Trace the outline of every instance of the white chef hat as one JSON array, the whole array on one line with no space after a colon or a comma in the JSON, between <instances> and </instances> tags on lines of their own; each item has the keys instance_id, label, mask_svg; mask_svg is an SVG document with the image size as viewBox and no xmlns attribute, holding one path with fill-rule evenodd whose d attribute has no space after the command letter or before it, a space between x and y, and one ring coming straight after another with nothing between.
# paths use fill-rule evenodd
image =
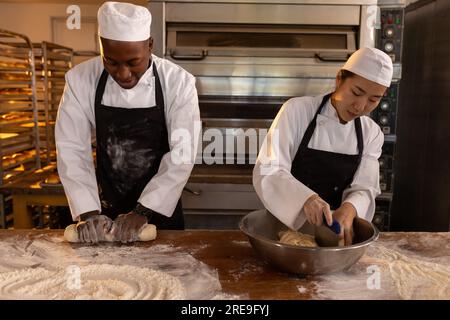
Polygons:
<instances>
[{"instance_id":1,"label":"white chef hat","mask_svg":"<svg viewBox=\"0 0 450 320\"><path fill-rule=\"evenodd\" d=\"M389 87L391 83L393 72L393 68L392 59L385 53L379 49L367 47L363 47L353 53L342 68L369 80L384 86Z\"/></svg>"},{"instance_id":2,"label":"white chef hat","mask_svg":"<svg viewBox=\"0 0 450 320\"><path fill-rule=\"evenodd\" d=\"M122 41L143 41L150 38L150 29L152 17L148 9L144 7L128 3L114 2L109 1L102 4L98 11L98 32L100 37L113 40Z\"/></svg>"}]
</instances>

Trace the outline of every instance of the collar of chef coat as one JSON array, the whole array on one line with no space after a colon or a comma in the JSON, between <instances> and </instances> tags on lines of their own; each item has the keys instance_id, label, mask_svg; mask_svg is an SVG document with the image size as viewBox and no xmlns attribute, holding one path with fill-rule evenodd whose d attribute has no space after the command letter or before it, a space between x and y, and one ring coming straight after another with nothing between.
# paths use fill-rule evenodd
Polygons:
<instances>
[{"instance_id":1,"label":"collar of chef coat","mask_svg":"<svg viewBox=\"0 0 450 320\"><path fill-rule=\"evenodd\" d=\"M326 103L321 112L320 115L333 121L338 123L341 127L349 127L353 125L354 120L348 122L344 124L341 123L338 115L337 111L331 102L331 97Z\"/></svg>"},{"instance_id":2,"label":"collar of chef coat","mask_svg":"<svg viewBox=\"0 0 450 320\"><path fill-rule=\"evenodd\" d=\"M109 74L102 100L103 105L114 107L131 108L144 108L153 107L156 105L155 96L155 79L152 68L154 62L152 58L151 65L141 77L136 85L130 89L123 89Z\"/></svg>"},{"instance_id":3,"label":"collar of chef coat","mask_svg":"<svg viewBox=\"0 0 450 320\"><path fill-rule=\"evenodd\" d=\"M309 148L338 153L347 154L358 154L357 139L355 129L354 120L348 122L344 124L341 123L336 110L331 103L331 98L326 103L321 112L317 117L316 128L308 145ZM317 108L318 108L324 96L319 96Z\"/></svg>"}]
</instances>

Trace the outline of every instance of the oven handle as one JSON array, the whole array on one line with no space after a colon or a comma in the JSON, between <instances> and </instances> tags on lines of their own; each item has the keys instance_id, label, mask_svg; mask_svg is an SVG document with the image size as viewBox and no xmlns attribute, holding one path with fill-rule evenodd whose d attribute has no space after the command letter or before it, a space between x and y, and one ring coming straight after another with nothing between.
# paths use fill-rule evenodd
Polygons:
<instances>
[{"instance_id":1,"label":"oven handle","mask_svg":"<svg viewBox=\"0 0 450 320\"><path fill-rule=\"evenodd\" d=\"M315 56L315 58L322 62L343 62L347 61L347 60L350 56L351 55L347 54L347 57L339 58L327 58L323 57L319 54L316 53Z\"/></svg>"},{"instance_id":2,"label":"oven handle","mask_svg":"<svg viewBox=\"0 0 450 320\"><path fill-rule=\"evenodd\" d=\"M200 54L184 55L176 54L174 50L173 52L171 49L170 54L171 58L175 59L176 60L201 60L205 59L207 55L208 55L207 50L202 50Z\"/></svg>"}]
</instances>

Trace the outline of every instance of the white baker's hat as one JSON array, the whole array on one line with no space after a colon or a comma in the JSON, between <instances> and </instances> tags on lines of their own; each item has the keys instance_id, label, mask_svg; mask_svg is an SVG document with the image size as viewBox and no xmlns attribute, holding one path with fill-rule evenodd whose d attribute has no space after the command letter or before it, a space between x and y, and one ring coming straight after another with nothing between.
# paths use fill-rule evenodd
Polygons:
<instances>
[{"instance_id":1,"label":"white baker's hat","mask_svg":"<svg viewBox=\"0 0 450 320\"><path fill-rule=\"evenodd\" d=\"M393 72L393 68L392 59L385 53L379 49L367 47L363 47L353 53L342 68L369 80L384 86L389 87L391 83Z\"/></svg>"},{"instance_id":2,"label":"white baker's hat","mask_svg":"<svg viewBox=\"0 0 450 320\"><path fill-rule=\"evenodd\" d=\"M112 40L123 41L143 41L150 38L150 29L152 18L151 14L147 8L129 3L113 2L108 1L102 4L98 11L98 32L100 37Z\"/></svg>"}]
</instances>

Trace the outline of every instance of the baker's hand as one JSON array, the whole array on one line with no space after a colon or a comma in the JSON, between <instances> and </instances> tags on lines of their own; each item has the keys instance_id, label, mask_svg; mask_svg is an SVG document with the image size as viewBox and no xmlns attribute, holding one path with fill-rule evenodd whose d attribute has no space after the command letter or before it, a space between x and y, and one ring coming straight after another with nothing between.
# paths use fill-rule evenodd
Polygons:
<instances>
[{"instance_id":1,"label":"baker's hand","mask_svg":"<svg viewBox=\"0 0 450 320\"><path fill-rule=\"evenodd\" d=\"M333 212L333 218L340 223L341 227L341 231L340 238L344 240L345 246L351 245L353 242L353 238L354 234L353 229L353 221L357 214L357 212L353 205L348 202L344 202L338 209Z\"/></svg>"},{"instance_id":2,"label":"baker's hand","mask_svg":"<svg viewBox=\"0 0 450 320\"><path fill-rule=\"evenodd\" d=\"M309 223L313 225L319 226L323 224L323 217L325 216L328 225L331 226L333 221L332 220L332 216L329 204L318 196L319 195L315 194L308 198L303 207L303 210L306 216Z\"/></svg>"},{"instance_id":3,"label":"baker's hand","mask_svg":"<svg viewBox=\"0 0 450 320\"><path fill-rule=\"evenodd\" d=\"M91 243L97 243L100 241L106 241L106 234L110 231L113 224L112 220L108 217L104 215L99 214L96 210L92 212L85 213L80 216L80 221L77 223L76 228L80 242Z\"/></svg>"},{"instance_id":4,"label":"baker's hand","mask_svg":"<svg viewBox=\"0 0 450 320\"><path fill-rule=\"evenodd\" d=\"M126 214L119 215L114 221L114 225L112 231L115 240L120 241L124 243L136 241L138 240L139 233L143 225L148 222L145 216L138 214L133 211Z\"/></svg>"}]
</instances>

